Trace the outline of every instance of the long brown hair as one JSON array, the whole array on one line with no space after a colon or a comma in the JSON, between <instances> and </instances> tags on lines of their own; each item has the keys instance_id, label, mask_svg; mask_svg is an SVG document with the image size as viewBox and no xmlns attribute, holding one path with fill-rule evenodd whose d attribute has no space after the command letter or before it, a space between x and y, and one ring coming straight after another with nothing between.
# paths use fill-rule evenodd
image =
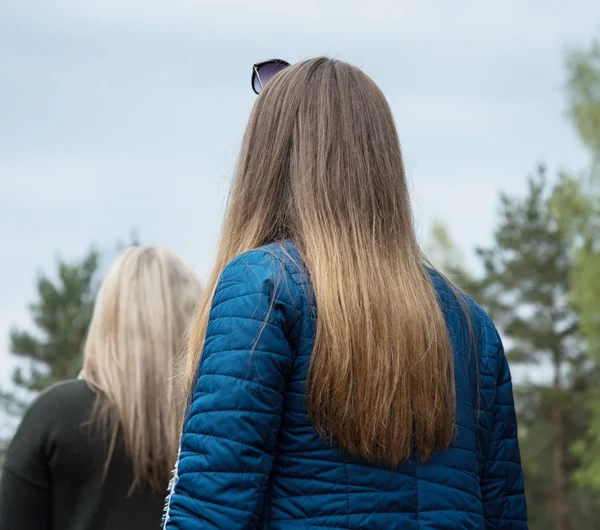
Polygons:
<instances>
[{"instance_id":1,"label":"long brown hair","mask_svg":"<svg viewBox=\"0 0 600 530\"><path fill-rule=\"evenodd\" d=\"M153 247L135 247L125 250L111 267L100 288L84 350L84 365L80 376L96 391L97 395L91 418L92 427L97 426L109 442L104 470L105 475L114 452L118 431L122 433L127 452L134 470L134 481L132 488L139 484L146 484L161 494L166 491L172 468L176 460L179 439L178 432L178 418L183 412L184 400L175 374L178 367L182 341L200 293L200 284L193 270L180 258L168 249Z\"/></svg>"},{"instance_id":2,"label":"long brown hair","mask_svg":"<svg viewBox=\"0 0 600 530\"><path fill-rule=\"evenodd\" d=\"M377 85L359 69L341 61L319 58L291 66L273 78L258 97L248 123L229 202L215 266L208 283L207 294L195 316L191 329L187 373L191 383L201 355L212 297L219 276L226 264L239 254L272 242L291 238L296 243L309 270L318 308L317 329L306 392L309 415L320 433L346 450L370 461L394 465L407 459L413 449L423 459L448 446L453 438L456 406L453 370L453 357L449 336L423 256L416 239L407 184L397 133L388 103Z\"/></svg>"}]
</instances>

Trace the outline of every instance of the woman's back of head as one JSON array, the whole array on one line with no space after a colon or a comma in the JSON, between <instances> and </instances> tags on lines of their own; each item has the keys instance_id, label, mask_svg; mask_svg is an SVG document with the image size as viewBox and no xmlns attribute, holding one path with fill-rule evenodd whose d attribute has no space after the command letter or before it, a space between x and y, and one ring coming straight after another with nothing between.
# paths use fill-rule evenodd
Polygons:
<instances>
[{"instance_id":1,"label":"woman's back of head","mask_svg":"<svg viewBox=\"0 0 600 530\"><path fill-rule=\"evenodd\" d=\"M270 80L259 96L249 120L228 207L216 263L205 297L192 326L188 361L188 381L192 381L202 349L213 291L226 264L239 254L275 241L292 239L298 247L309 271L318 309L317 329L306 391L311 418L321 432L355 455L393 465L409 457L413 448L425 459L437 448L448 447L454 433L455 399L452 352L446 326L415 234L405 173L392 113L380 89L360 69L342 62L319 57L287 68Z\"/></svg>"},{"instance_id":2,"label":"woman's back of head","mask_svg":"<svg viewBox=\"0 0 600 530\"><path fill-rule=\"evenodd\" d=\"M200 292L200 285L193 270L174 253L166 249L154 247L135 247L125 250L112 266L103 282L98 295L85 347L82 376L98 393L92 419L111 443L105 466L107 470L114 449L119 428L134 469L135 483L148 485L160 492L166 488L177 451L178 437L177 427L184 397L175 374L181 343Z\"/></svg>"}]
</instances>

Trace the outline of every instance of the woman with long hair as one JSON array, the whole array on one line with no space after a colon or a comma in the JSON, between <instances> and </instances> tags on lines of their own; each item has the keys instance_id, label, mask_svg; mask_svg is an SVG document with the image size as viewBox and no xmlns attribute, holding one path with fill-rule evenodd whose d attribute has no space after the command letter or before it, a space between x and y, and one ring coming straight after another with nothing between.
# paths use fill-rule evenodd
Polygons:
<instances>
[{"instance_id":1,"label":"woman with long hair","mask_svg":"<svg viewBox=\"0 0 600 530\"><path fill-rule=\"evenodd\" d=\"M380 89L361 70L343 62L320 58L289 66L279 60L255 65L253 81L258 97L247 126L213 273L191 326L187 370L190 399L184 418L178 462L166 515L166 530L339 528L352 529L527 529L526 510L510 374L498 333L486 313L428 264L417 242L398 137L390 109ZM272 78L264 64L279 70Z\"/></svg>"},{"instance_id":2,"label":"woman with long hair","mask_svg":"<svg viewBox=\"0 0 600 530\"><path fill-rule=\"evenodd\" d=\"M179 418L183 411L181 387L175 375L182 340L200 292L199 283L192 269L170 250L152 247L137 247L126 250L111 267L99 291L84 350L83 370L79 379L58 384L43 393L29 408L12 442L3 465L0 489L0 528L10 530L145 530L159 526L171 471L177 456Z\"/></svg>"}]
</instances>

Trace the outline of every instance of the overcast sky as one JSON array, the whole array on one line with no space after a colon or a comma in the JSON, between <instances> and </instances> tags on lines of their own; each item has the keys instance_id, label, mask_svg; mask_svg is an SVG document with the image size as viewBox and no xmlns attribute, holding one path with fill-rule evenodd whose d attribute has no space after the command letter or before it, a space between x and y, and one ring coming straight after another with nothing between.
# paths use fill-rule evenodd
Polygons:
<instances>
[{"instance_id":1,"label":"overcast sky","mask_svg":"<svg viewBox=\"0 0 600 530\"><path fill-rule=\"evenodd\" d=\"M251 64L273 56L293 61L324 54L356 63L375 79L390 101L397 122L412 188L418 227L424 239L433 218L442 218L465 251L489 241L495 219L498 190L521 194L526 178L540 161L551 168L584 169L588 159L565 116L563 52L570 46L587 44L600 30L600 3L595 0L507 0L503 1L467 0L306 0L302 2L209 0L0 0L0 382L7 380L12 362L7 354L10 325L29 326L27 303L33 299L36 272L53 270L56 256L78 259L92 243L107 249L136 227L143 242L171 247L193 264L204 278L211 264L231 172L254 96L250 88Z\"/></svg>"}]
</instances>

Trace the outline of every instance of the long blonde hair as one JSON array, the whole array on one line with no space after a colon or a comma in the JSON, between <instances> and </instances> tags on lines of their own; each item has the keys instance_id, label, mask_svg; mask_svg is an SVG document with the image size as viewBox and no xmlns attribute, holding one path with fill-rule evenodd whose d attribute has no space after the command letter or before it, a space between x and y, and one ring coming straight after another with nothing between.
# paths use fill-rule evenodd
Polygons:
<instances>
[{"instance_id":1,"label":"long blonde hair","mask_svg":"<svg viewBox=\"0 0 600 530\"><path fill-rule=\"evenodd\" d=\"M119 430L122 432L127 452L132 462L135 476L133 486L144 484L161 493L166 491L172 467L176 460L178 444L178 418L182 412L184 395L175 375L184 335L200 292L200 285L193 270L174 253L164 248L148 247L133 247L124 251L111 267L100 288L84 350L84 362L81 376L98 393L91 419L93 425L99 426L110 442L105 463L105 474L112 458Z\"/></svg>"},{"instance_id":2,"label":"long blonde hair","mask_svg":"<svg viewBox=\"0 0 600 530\"><path fill-rule=\"evenodd\" d=\"M200 359L214 288L224 267L234 256L269 243L289 239L297 244L310 274L318 310L317 327L306 392L309 415L319 432L349 452L371 461L395 465L409 458L413 449L424 460L435 450L446 448L453 438L456 402L450 337L414 229L406 177L392 113L380 89L360 69L340 61L318 58L291 66L273 78L258 97L249 120L230 197L214 270L191 327L187 370L188 382L192 381Z\"/></svg>"}]
</instances>

